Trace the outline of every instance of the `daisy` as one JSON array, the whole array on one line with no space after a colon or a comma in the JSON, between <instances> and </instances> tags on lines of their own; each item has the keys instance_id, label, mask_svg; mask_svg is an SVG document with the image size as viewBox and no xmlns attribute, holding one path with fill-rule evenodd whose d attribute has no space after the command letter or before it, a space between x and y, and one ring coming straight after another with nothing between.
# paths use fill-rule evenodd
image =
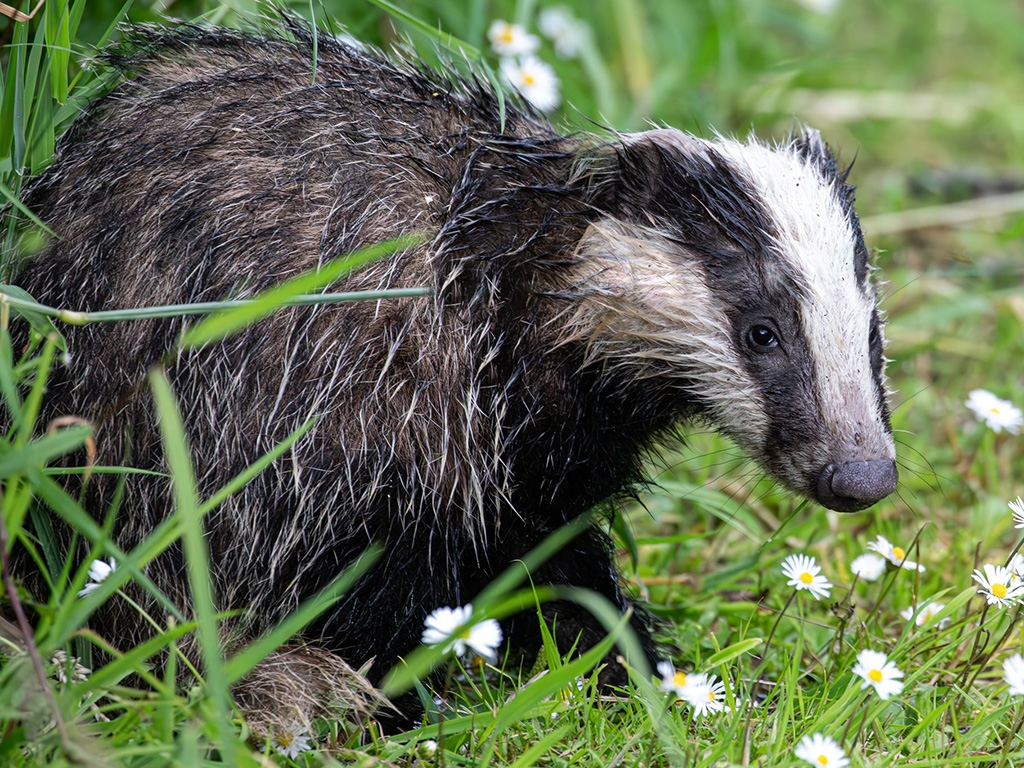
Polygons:
<instances>
[{"instance_id":1,"label":"daisy","mask_svg":"<svg viewBox=\"0 0 1024 768\"><path fill-rule=\"evenodd\" d=\"M1009 687L1009 694L1012 696L1024 696L1024 657L1018 653L1006 659L1003 664L1004 674L1004 678Z\"/></svg>"},{"instance_id":2,"label":"daisy","mask_svg":"<svg viewBox=\"0 0 1024 768\"><path fill-rule=\"evenodd\" d=\"M1008 505L1012 511L1015 524L1014 528L1024 528L1024 501L1019 495L1016 500L1008 502Z\"/></svg>"},{"instance_id":3,"label":"daisy","mask_svg":"<svg viewBox=\"0 0 1024 768\"><path fill-rule=\"evenodd\" d=\"M789 578L787 584L794 587L798 590L808 590L815 599L820 599L828 596L832 586L825 576L820 575L821 570L814 558L799 554L793 554L784 560L782 566L783 573Z\"/></svg>"},{"instance_id":4,"label":"daisy","mask_svg":"<svg viewBox=\"0 0 1024 768\"><path fill-rule=\"evenodd\" d=\"M1000 433L1004 429L1013 434L1018 434L1020 428L1024 423L1024 415L1021 410L1008 401L999 398L989 391L982 389L975 389L969 393L969 397L965 404L975 415L978 420L983 422L996 433Z\"/></svg>"},{"instance_id":5,"label":"daisy","mask_svg":"<svg viewBox=\"0 0 1024 768\"><path fill-rule=\"evenodd\" d=\"M683 700L692 707L694 720L705 714L722 712L726 706L724 701L725 689L724 683L714 675L690 675L689 684L686 688L686 695Z\"/></svg>"},{"instance_id":6,"label":"daisy","mask_svg":"<svg viewBox=\"0 0 1024 768\"><path fill-rule=\"evenodd\" d=\"M531 105L542 112L553 111L560 104L559 82L552 68L547 64L534 56L528 56L519 60L506 59L501 62L501 71L507 82Z\"/></svg>"},{"instance_id":7,"label":"daisy","mask_svg":"<svg viewBox=\"0 0 1024 768\"><path fill-rule=\"evenodd\" d=\"M858 576L861 580L873 582L881 576L885 568L886 560L876 554L870 553L856 557L852 562L850 567L853 573Z\"/></svg>"},{"instance_id":8,"label":"daisy","mask_svg":"<svg viewBox=\"0 0 1024 768\"><path fill-rule=\"evenodd\" d=\"M886 700L891 696L899 694L903 689L903 683L896 679L903 677L903 672L899 670L893 662L887 660L886 654L870 650L862 650L857 657L857 662L853 668L852 673L864 679L860 688L874 687L880 698Z\"/></svg>"},{"instance_id":9,"label":"daisy","mask_svg":"<svg viewBox=\"0 0 1024 768\"><path fill-rule=\"evenodd\" d=\"M99 588L100 584L116 569L116 562L114 558L110 558L109 564L100 560L94 560L91 564L88 574L91 581L85 584L84 588L77 593L80 598L88 595Z\"/></svg>"},{"instance_id":10,"label":"daisy","mask_svg":"<svg viewBox=\"0 0 1024 768\"><path fill-rule=\"evenodd\" d=\"M542 10L538 17L538 28L541 34L552 41L557 55L562 58L573 58L577 56L584 41L589 32L587 25L573 16L571 10L565 6L557 6Z\"/></svg>"},{"instance_id":11,"label":"daisy","mask_svg":"<svg viewBox=\"0 0 1024 768\"><path fill-rule=\"evenodd\" d=\"M930 623L935 616L945 607L945 603L929 603L925 602L920 608L917 614L915 621L916 626L920 627ZM914 616L914 608L910 607L902 611L900 615L909 622ZM937 624L938 628L944 628L949 625L952 617L946 617Z\"/></svg>"},{"instance_id":12,"label":"daisy","mask_svg":"<svg viewBox=\"0 0 1024 768\"><path fill-rule=\"evenodd\" d=\"M866 545L868 549L876 552L884 558L890 561L893 565L910 570L916 570L922 573L926 571L925 567L915 562L906 559L906 551L901 547L894 545L883 536L879 535L875 542L871 542Z\"/></svg>"},{"instance_id":13,"label":"daisy","mask_svg":"<svg viewBox=\"0 0 1024 768\"><path fill-rule=\"evenodd\" d=\"M534 35L527 33L523 26L501 20L494 20L490 26L487 35L493 49L498 55L509 57L530 55L536 52L540 44L539 38Z\"/></svg>"},{"instance_id":14,"label":"daisy","mask_svg":"<svg viewBox=\"0 0 1024 768\"><path fill-rule=\"evenodd\" d=\"M846 768L850 762L839 744L832 738L818 733L802 737L794 752L796 757L820 768Z\"/></svg>"},{"instance_id":15,"label":"daisy","mask_svg":"<svg viewBox=\"0 0 1024 768\"><path fill-rule=\"evenodd\" d=\"M990 564L983 564L983 570L975 570L972 578L984 587L978 592L985 595L988 604L1003 606L1010 604L1024 596L1024 583L1019 580L1014 581L1014 574L1006 567Z\"/></svg>"},{"instance_id":16,"label":"daisy","mask_svg":"<svg viewBox=\"0 0 1024 768\"><path fill-rule=\"evenodd\" d=\"M85 681L92 670L83 666L77 657L73 657L69 658L64 650L56 650L51 658L50 663L55 666L55 676L58 681L65 684L69 682L80 682ZM70 671L70 679L68 674Z\"/></svg>"},{"instance_id":17,"label":"daisy","mask_svg":"<svg viewBox=\"0 0 1024 768\"><path fill-rule=\"evenodd\" d=\"M657 666L657 670L661 678L660 686L663 691L669 693L674 693L678 699L684 700L687 698L689 689L687 685L692 685L690 678L695 678L697 675L688 675L685 672L676 670L670 661L666 660L661 660Z\"/></svg>"},{"instance_id":18,"label":"daisy","mask_svg":"<svg viewBox=\"0 0 1024 768\"><path fill-rule=\"evenodd\" d=\"M1024 555L1018 552L1013 555L1006 567L1011 573L1011 583L1014 584L1024 581Z\"/></svg>"},{"instance_id":19,"label":"daisy","mask_svg":"<svg viewBox=\"0 0 1024 768\"><path fill-rule=\"evenodd\" d=\"M278 732L275 732L273 736L273 745L276 750L283 755L291 759L296 759L298 755L311 749L311 738L307 730L303 730L298 732L292 732L286 729L282 729Z\"/></svg>"},{"instance_id":20,"label":"daisy","mask_svg":"<svg viewBox=\"0 0 1024 768\"><path fill-rule=\"evenodd\" d=\"M460 608L441 607L435 610L426 618L422 639L423 644L437 646L445 643L444 652L454 651L457 657L464 657L469 652L493 663L497 657L496 651L502 640L502 632L497 620L487 619L477 622L472 622L472 605L468 604Z\"/></svg>"}]
</instances>

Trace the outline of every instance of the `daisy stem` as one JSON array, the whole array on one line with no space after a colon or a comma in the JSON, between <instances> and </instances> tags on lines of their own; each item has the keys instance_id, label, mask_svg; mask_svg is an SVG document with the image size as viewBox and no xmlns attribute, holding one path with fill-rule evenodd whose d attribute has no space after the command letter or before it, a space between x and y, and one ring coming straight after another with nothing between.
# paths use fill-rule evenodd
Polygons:
<instances>
[{"instance_id":1,"label":"daisy stem","mask_svg":"<svg viewBox=\"0 0 1024 768\"><path fill-rule=\"evenodd\" d=\"M784 615L796 597L797 591L793 590L780 612L765 642L764 647L759 664L755 667L752 674L753 678L749 695L751 702L755 701L760 687L760 675L767 664L771 642L779 626ZM749 730L750 724L749 718L745 729Z\"/></svg>"},{"instance_id":2,"label":"daisy stem","mask_svg":"<svg viewBox=\"0 0 1024 768\"><path fill-rule=\"evenodd\" d=\"M979 659L977 664L974 665L974 672L967 684L968 691L973 685L980 673L1002 647L1013 632L1022 614L1022 608L1018 607L1017 612L1011 620L1006 630L996 643L993 644L990 651L983 660ZM973 661L973 653L971 659Z\"/></svg>"},{"instance_id":3,"label":"daisy stem","mask_svg":"<svg viewBox=\"0 0 1024 768\"><path fill-rule=\"evenodd\" d=\"M1018 707L1018 714L1015 723L1007 732L1005 736L999 762L995 768L1003 768L1007 763L1007 756L1011 745L1014 740L1020 733L1022 727L1024 727L1024 702Z\"/></svg>"},{"instance_id":4,"label":"daisy stem","mask_svg":"<svg viewBox=\"0 0 1024 768\"><path fill-rule=\"evenodd\" d=\"M867 720L871 707L867 700L870 695L869 691L864 701L863 715L854 737L847 750L852 751L856 744L863 739L863 735ZM848 722L840 740L840 743L845 745L850 728L853 724L853 717Z\"/></svg>"}]
</instances>

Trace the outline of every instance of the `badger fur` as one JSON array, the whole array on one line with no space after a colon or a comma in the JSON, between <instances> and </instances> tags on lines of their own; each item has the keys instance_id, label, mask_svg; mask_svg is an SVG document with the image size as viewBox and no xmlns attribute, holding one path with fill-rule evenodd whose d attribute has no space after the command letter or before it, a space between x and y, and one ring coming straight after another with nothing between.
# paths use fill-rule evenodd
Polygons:
<instances>
[{"instance_id":1,"label":"badger fur","mask_svg":"<svg viewBox=\"0 0 1024 768\"><path fill-rule=\"evenodd\" d=\"M172 31L138 30L106 59L126 76L113 92L89 106L60 143L53 166L28 185L22 199L57 235L16 281L42 303L87 310L244 298L359 247L415 232L427 239L340 281L333 291L428 286L430 297L287 309L213 346L175 353L166 366L183 412L201 493L207 496L312 417L317 424L285 455L205 520L217 605L238 613L230 632L239 641L261 635L330 582L373 542L384 548L372 571L303 634L305 642L381 675L418 644L425 616L435 607L465 605L502 570L563 524L640 483L645 453L688 420L710 425L729 436L784 487L835 510L860 510L893 492L898 478L885 391L882 327L851 186L817 133L807 130L781 145L699 138L669 128L608 136L562 135L529 110L506 104L502 122L496 96L483 84L443 76L320 36L315 75L311 41L191 27ZM174 347L185 319L100 324L68 330L71 361L49 384L47 415L80 415L93 421L101 463L166 470L144 375ZM170 513L172 502L166 475L91 478L84 498L93 515L105 515L119 481L125 486L112 537L128 550ZM595 525L543 565L534 582L586 586L627 610L606 534ZM564 647L591 647L605 632L585 611L561 603L555 624ZM153 582L188 614L181 550L173 548L146 569ZM98 629L117 647L138 640L138 618L118 599L102 607ZM506 623L511 646L536 646L536 619ZM641 610L632 619L651 661L658 657Z\"/></svg>"}]
</instances>

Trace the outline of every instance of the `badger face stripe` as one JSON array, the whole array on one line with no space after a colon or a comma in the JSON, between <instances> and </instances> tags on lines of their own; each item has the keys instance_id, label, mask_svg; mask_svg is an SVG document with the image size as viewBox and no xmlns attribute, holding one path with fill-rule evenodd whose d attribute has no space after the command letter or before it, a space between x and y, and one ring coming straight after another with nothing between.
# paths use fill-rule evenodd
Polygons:
<instances>
[{"instance_id":1,"label":"badger face stripe","mask_svg":"<svg viewBox=\"0 0 1024 768\"><path fill-rule=\"evenodd\" d=\"M822 163L807 159L794 145L773 150L760 145L721 141L715 147L734 163L739 173L748 179L771 218L772 249L776 255L765 285L778 287L789 284L800 290L794 327L801 332L792 339L807 351L790 371L790 375L800 372L807 390L799 402L819 417L817 423L796 433L819 451L770 451L791 467L777 466L781 474L803 476L805 485L824 463L845 463L853 461L893 460L895 452L884 401L880 331L875 293L868 279L867 254L856 218L844 201L850 198L838 179L822 175ZM795 431L788 424L785 429L773 418L774 433ZM792 404L792 392L783 399Z\"/></svg>"}]
</instances>

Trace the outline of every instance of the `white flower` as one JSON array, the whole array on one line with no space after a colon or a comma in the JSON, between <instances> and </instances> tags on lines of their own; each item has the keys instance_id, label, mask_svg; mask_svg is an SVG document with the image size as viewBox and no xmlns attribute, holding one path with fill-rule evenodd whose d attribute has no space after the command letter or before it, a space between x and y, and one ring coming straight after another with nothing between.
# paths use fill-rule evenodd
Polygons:
<instances>
[{"instance_id":1,"label":"white flower","mask_svg":"<svg viewBox=\"0 0 1024 768\"><path fill-rule=\"evenodd\" d=\"M978 593L984 594L989 605L1005 606L1010 604L1024 596L1024 583L1018 580L1014 584L1014 574L1007 568L1002 566L990 564L983 564L983 570L975 570L972 578L984 587Z\"/></svg>"},{"instance_id":2,"label":"white flower","mask_svg":"<svg viewBox=\"0 0 1024 768\"><path fill-rule=\"evenodd\" d=\"M1006 568L1011 572L1011 583L1015 583L1024 581L1024 557L1021 553L1017 552L1011 558Z\"/></svg>"},{"instance_id":3,"label":"white flower","mask_svg":"<svg viewBox=\"0 0 1024 768\"><path fill-rule=\"evenodd\" d=\"M542 112L553 111L560 104L559 82L552 68L547 64L534 56L528 56L520 60L505 59L501 62L501 71L507 82L530 104Z\"/></svg>"},{"instance_id":4,"label":"white flower","mask_svg":"<svg viewBox=\"0 0 1024 768\"><path fill-rule=\"evenodd\" d=\"M574 17L570 9L565 6L557 6L540 11L538 18L538 26L540 33L552 41L557 55L563 58L573 58L577 56L584 41L589 33L589 27L583 22Z\"/></svg>"},{"instance_id":5,"label":"white flower","mask_svg":"<svg viewBox=\"0 0 1024 768\"><path fill-rule=\"evenodd\" d=\"M283 755L291 759L296 759L298 755L311 749L311 738L309 733L305 730L297 732L292 732L283 728L273 734L273 745L276 750Z\"/></svg>"},{"instance_id":6,"label":"white flower","mask_svg":"<svg viewBox=\"0 0 1024 768\"><path fill-rule=\"evenodd\" d=\"M796 757L820 768L846 768L850 762L839 744L832 738L818 733L802 737L794 752Z\"/></svg>"},{"instance_id":7,"label":"white flower","mask_svg":"<svg viewBox=\"0 0 1024 768\"><path fill-rule=\"evenodd\" d=\"M1024 423L1024 415L1021 410L1008 401L999 398L989 391L982 389L975 389L969 393L969 397L965 404L975 415L978 420L983 422L997 434L1004 429L1013 434L1018 434L1020 428Z\"/></svg>"},{"instance_id":8,"label":"white flower","mask_svg":"<svg viewBox=\"0 0 1024 768\"><path fill-rule=\"evenodd\" d=\"M930 622L946 605L938 602L932 603L926 602L920 607L915 620L916 626L924 626ZM914 607L909 607L899 613L905 620L910 621L914 615ZM946 617L937 624L938 628L944 628L949 625L951 618Z\"/></svg>"},{"instance_id":9,"label":"white flower","mask_svg":"<svg viewBox=\"0 0 1024 768\"><path fill-rule=\"evenodd\" d=\"M690 675L685 691L687 695L682 699L692 707L694 720L703 715L710 713L717 713L723 711L726 705L724 700L725 690L724 683L714 675L709 676L705 674Z\"/></svg>"},{"instance_id":10,"label":"white flower","mask_svg":"<svg viewBox=\"0 0 1024 768\"><path fill-rule=\"evenodd\" d=\"M420 758L428 759L434 757L437 751L438 747L437 741L433 739L428 739L417 744L417 752Z\"/></svg>"},{"instance_id":11,"label":"white flower","mask_svg":"<svg viewBox=\"0 0 1024 768\"><path fill-rule=\"evenodd\" d=\"M521 25L495 19L490 26L487 34L492 47L498 55L510 57L519 56L527 56L536 52L539 47L540 41L538 37L528 33Z\"/></svg>"},{"instance_id":12,"label":"white flower","mask_svg":"<svg viewBox=\"0 0 1024 768\"><path fill-rule=\"evenodd\" d=\"M870 553L859 556L852 561L851 566L852 572L858 576L861 580L868 581L875 581L881 576L885 568L886 560L876 554Z\"/></svg>"},{"instance_id":13,"label":"white flower","mask_svg":"<svg viewBox=\"0 0 1024 768\"><path fill-rule=\"evenodd\" d=\"M73 682L81 682L87 679L92 670L83 666L77 657L71 657L70 661L65 651L61 649L54 652L51 658L50 663L55 666L55 676L58 681L65 684L69 682L68 672L71 672L70 680Z\"/></svg>"},{"instance_id":14,"label":"white flower","mask_svg":"<svg viewBox=\"0 0 1024 768\"><path fill-rule=\"evenodd\" d=\"M875 542L871 542L866 545L868 549L876 552L896 566L910 570L916 570L922 573L926 570L924 566L912 561L906 559L906 552L902 547L895 546L884 537L879 535Z\"/></svg>"},{"instance_id":15,"label":"white flower","mask_svg":"<svg viewBox=\"0 0 1024 768\"><path fill-rule=\"evenodd\" d=\"M84 588L78 592L79 598L84 597L96 590L100 585L116 568L116 562L114 558L110 558L109 564L99 560L94 560L91 565L88 574L91 581L85 584Z\"/></svg>"},{"instance_id":16,"label":"white flower","mask_svg":"<svg viewBox=\"0 0 1024 768\"><path fill-rule=\"evenodd\" d=\"M661 678L660 686L662 690L668 693L674 693L678 699L686 699L687 695L689 678L694 676L681 671L675 670L671 662L666 660L661 660L657 666L657 670Z\"/></svg>"},{"instance_id":17,"label":"white flower","mask_svg":"<svg viewBox=\"0 0 1024 768\"><path fill-rule=\"evenodd\" d=\"M435 646L445 644L445 652L453 651L457 657L466 656L468 652L492 662L496 660L497 655L496 651L502 640L502 632L497 620L487 619L477 622L472 622L472 604L459 608L442 607L435 610L426 618L422 639L423 644Z\"/></svg>"},{"instance_id":18,"label":"white flower","mask_svg":"<svg viewBox=\"0 0 1024 768\"><path fill-rule=\"evenodd\" d=\"M852 670L854 674L864 679L860 688L874 687L880 698L885 700L892 696L900 693L903 689L903 683L896 679L903 677L903 672L899 670L893 662L887 660L886 654L870 650L862 650L857 657L857 662Z\"/></svg>"},{"instance_id":19,"label":"white flower","mask_svg":"<svg viewBox=\"0 0 1024 768\"><path fill-rule=\"evenodd\" d=\"M1004 674L1004 678L1009 687L1009 694L1012 696L1024 696L1024 657L1018 653L1006 659L1003 664Z\"/></svg>"},{"instance_id":20,"label":"white flower","mask_svg":"<svg viewBox=\"0 0 1024 768\"><path fill-rule=\"evenodd\" d=\"M1008 502L1008 505L1012 511L1015 524L1014 528L1024 528L1024 501L1019 495L1016 500Z\"/></svg>"},{"instance_id":21,"label":"white flower","mask_svg":"<svg viewBox=\"0 0 1024 768\"><path fill-rule=\"evenodd\" d=\"M787 557L782 564L782 571L789 579L787 584L794 587L798 590L808 590L815 599L820 599L828 596L832 586L825 576L820 575L821 568L816 564L815 559L801 554L795 554Z\"/></svg>"},{"instance_id":22,"label":"white flower","mask_svg":"<svg viewBox=\"0 0 1024 768\"><path fill-rule=\"evenodd\" d=\"M825 14L832 12L839 5L839 0L797 0L799 4L810 10L820 13Z\"/></svg>"}]
</instances>

